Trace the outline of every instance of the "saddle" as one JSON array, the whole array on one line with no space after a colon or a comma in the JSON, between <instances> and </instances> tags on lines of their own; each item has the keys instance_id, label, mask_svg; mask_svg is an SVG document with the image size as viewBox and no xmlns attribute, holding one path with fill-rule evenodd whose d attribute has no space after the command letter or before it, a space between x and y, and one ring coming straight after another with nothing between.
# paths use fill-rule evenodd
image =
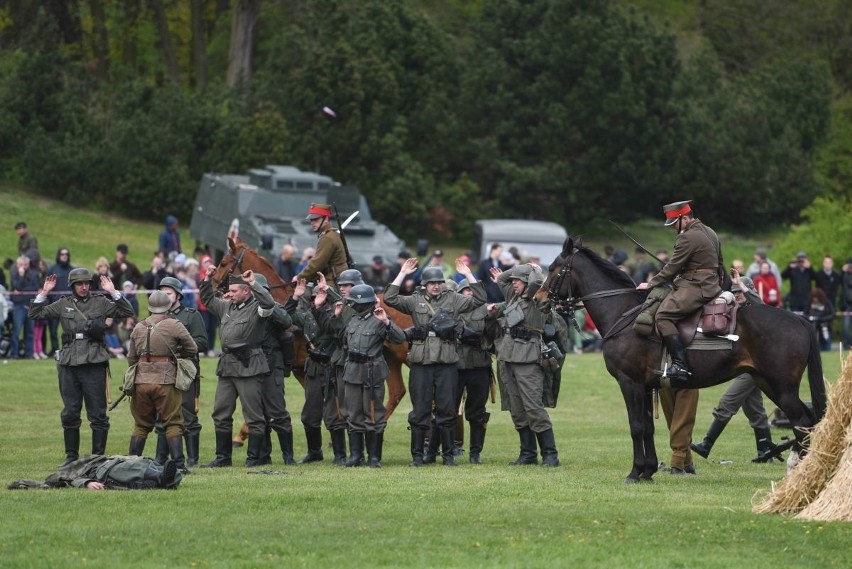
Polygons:
<instances>
[{"instance_id":1,"label":"saddle","mask_svg":"<svg viewBox=\"0 0 852 569\"><path fill-rule=\"evenodd\" d=\"M733 335L736 328L736 319L738 304L730 293L725 292L688 316L677 322L678 332L684 345L689 345L699 333L705 337L714 337L718 336L727 337ZM648 301L634 324L634 329L644 336L662 338L654 320L650 326L648 320L653 319L662 299L670 292L667 288L655 289L656 295Z\"/></svg>"}]
</instances>

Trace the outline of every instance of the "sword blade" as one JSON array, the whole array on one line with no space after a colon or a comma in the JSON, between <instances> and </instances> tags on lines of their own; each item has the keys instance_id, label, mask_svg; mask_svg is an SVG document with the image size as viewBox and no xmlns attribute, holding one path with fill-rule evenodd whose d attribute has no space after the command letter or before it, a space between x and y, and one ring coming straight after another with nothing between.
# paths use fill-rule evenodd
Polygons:
<instances>
[{"instance_id":1,"label":"sword blade","mask_svg":"<svg viewBox=\"0 0 852 569\"><path fill-rule=\"evenodd\" d=\"M342 224L341 222L340 229L342 230L346 228L354 219L359 213L359 211L354 211Z\"/></svg>"}]
</instances>

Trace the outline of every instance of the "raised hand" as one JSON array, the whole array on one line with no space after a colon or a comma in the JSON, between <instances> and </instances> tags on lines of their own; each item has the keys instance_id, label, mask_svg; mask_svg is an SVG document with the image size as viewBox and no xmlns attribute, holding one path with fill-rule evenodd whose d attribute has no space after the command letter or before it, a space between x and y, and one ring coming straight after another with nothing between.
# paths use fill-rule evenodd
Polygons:
<instances>
[{"instance_id":1,"label":"raised hand","mask_svg":"<svg viewBox=\"0 0 852 569\"><path fill-rule=\"evenodd\" d=\"M52 291L55 287L57 278L55 274L51 274L46 277L44 282L42 286L41 294L45 295Z\"/></svg>"},{"instance_id":2,"label":"raised hand","mask_svg":"<svg viewBox=\"0 0 852 569\"><path fill-rule=\"evenodd\" d=\"M253 286L255 282L255 278L254 274L252 270L247 270L241 274L241 277L245 283L249 286Z\"/></svg>"},{"instance_id":3,"label":"raised hand","mask_svg":"<svg viewBox=\"0 0 852 569\"><path fill-rule=\"evenodd\" d=\"M492 282L496 283L499 276L503 271L500 269L496 267L492 267L489 271L491 278Z\"/></svg>"},{"instance_id":4,"label":"raised hand","mask_svg":"<svg viewBox=\"0 0 852 569\"><path fill-rule=\"evenodd\" d=\"M304 295L307 288L306 283L306 279L295 279L296 284L293 293L293 297L297 299Z\"/></svg>"},{"instance_id":5,"label":"raised hand","mask_svg":"<svg viewBox=\"0 0 852 569\"><path fill-rule=\"evenodd\" d=\"M100 281L101 289L111 295L115 295L116 291L114 284L109 276L105 275L100 275Z\"/></svg>"}]
</instances>

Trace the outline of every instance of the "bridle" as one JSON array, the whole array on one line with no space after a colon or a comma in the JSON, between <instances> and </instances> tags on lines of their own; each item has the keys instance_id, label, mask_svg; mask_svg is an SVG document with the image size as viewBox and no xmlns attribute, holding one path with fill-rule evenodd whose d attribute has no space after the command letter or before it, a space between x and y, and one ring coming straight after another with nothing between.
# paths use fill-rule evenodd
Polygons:
<instances>
[{"instance_id":1,"label":"bridle","mask_svg":"<svg viewBox=\"0 0 852 569\"><path fill-rule=\"evenodd\" d=\"M548 283L547 289L548 299L553 303L553 309L560 313L567 314L575 328L579 332L579 326L574 315L577 305L587 300L610 297L635 292L636 288L623 288L598 291L579 297L574 296L571 276L574 257L580 250L575 247L569 256L557 258L563 260L559 272L553 282ZM603 339L607 339L623 329L632 320L634 315L642 308L642 303L624 313L608 332L602 335ZM560 298L559 293L567 278L568 293L565 299Z\"/></svg>"},{"instance_id":2,"label":"bridle","mask_svg":"<svg viewBox=\"0 0 852 569\"><path fill-rule=\"evenodd\" d=\"M243 272L242 267L243 258L248 249L244 247L240 247L237 252L237 254L233 256L233 259L228 270L225 274L226 277L230 277L235 273L239 275ZM289 283L281 282L283 283L270 284L268 285L269 289L287 287ZM217 289L226 281L222 280L215 284Z\"/></svg>"}]
</instances>

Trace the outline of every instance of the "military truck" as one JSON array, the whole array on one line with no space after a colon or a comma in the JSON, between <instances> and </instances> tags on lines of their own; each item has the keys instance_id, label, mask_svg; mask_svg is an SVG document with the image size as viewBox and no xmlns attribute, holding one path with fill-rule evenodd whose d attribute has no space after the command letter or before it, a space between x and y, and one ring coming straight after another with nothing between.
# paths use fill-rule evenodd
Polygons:
<instances>
[{"instance_id":1,"label":"military truck","mask_svg":"<svg viewBox=\"0 0 852 569\"><path fill-rule=\"evenodd\" d=\"M305 217L312 202L335 204L342 222L357 210L357 215L344 230L349 250L357 267L367 267L375 255L382 255L387 263L394 259L405 244L388 227L374 220L364 195L355 187L343 185L326 176L310 172L304 172L292 166L269 165L264 168L252 169L245 175L207 173L202 178L195 201L189 231L193 238L208 245L217 261L227 247L227 236L237 234L245 242L271 260L275 259L284 244L296 246L298 256L306 247L315 247L317 239Z\"/></svg>"},{"instance_id":2,"label":"military truck","mask_svg":"<svg viewBox=\"0 0 852 569\"><path fill-rule=\"evenodd\" d=\"M567 237L567 231L561 226L552 222L532 220L504 219L480 219L475 222L472 251L480 260L489 256L492 244L500 243L506 251L513 246L517 249L523 261L527 260L531 257L538 257L540 263L545 267L551 263L561 252L563 244Z\"/></svg>"}]
</instances>

